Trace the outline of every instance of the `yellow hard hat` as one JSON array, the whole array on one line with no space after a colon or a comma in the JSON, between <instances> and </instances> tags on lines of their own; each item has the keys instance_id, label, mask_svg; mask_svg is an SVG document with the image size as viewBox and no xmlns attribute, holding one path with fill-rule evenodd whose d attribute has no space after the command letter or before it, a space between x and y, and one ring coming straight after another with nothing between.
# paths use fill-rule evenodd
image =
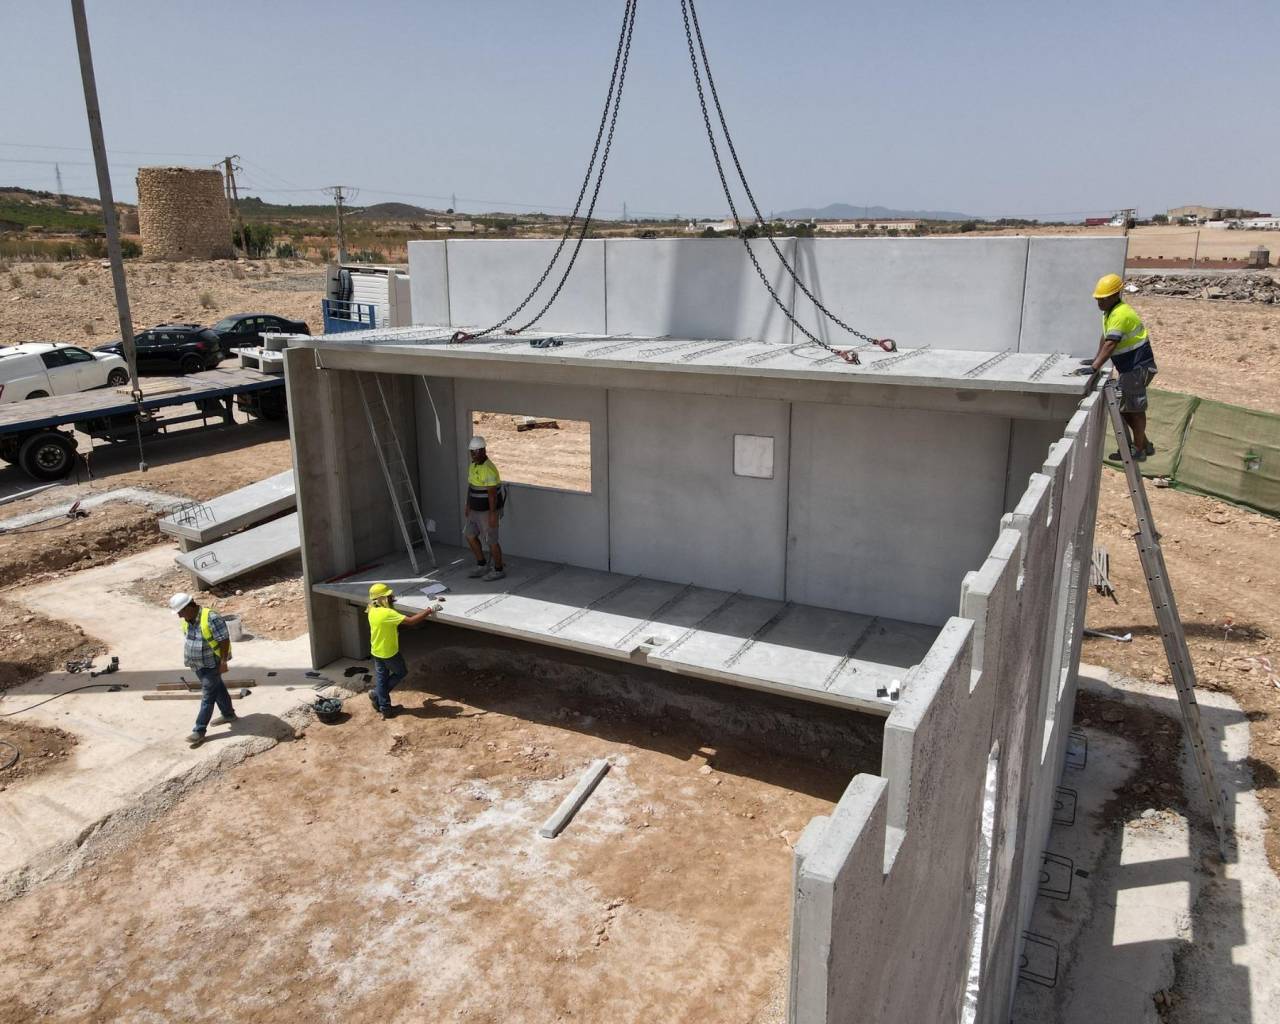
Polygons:
<instances>
[{"instance_id":1,"label":"yellow hard hat","mask_svg":"<svg viewBox=\"0 0 1280 1024\"><path fill-rule=\"evenodd\" d=\"M1119 275L1112 273L1101 277L1098 281L1093 294L1094 298L1105 298L1119 293L1123 287L1123 280Z\"/></svg>"},{"instance_id":2,"label":"yellow hard hat","mask_svg":"<svg viewBox=\"0 0 1280 1024\"><path fill-rule=\"evenodd\" d=\"M393 591L387 584L379 582L371 585L369 589L369 600L374 600L392 595Z\"/></svg>"}]
</instances>

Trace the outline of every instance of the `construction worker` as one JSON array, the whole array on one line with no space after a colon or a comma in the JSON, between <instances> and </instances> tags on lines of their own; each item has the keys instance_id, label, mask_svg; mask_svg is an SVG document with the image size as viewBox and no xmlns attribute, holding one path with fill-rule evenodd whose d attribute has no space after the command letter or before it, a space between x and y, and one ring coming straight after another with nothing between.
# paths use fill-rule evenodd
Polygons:
<instances>
[{"instance_id":1,"label":"construction worker","mask_svg":"<svg viewBox=\"0 0 1280 1024\"><path fill-rule=\"evenodd\" d=\"M231 642L226 624L222 616L208 608L200 607L189 593L181 592L170 597L169 606L183 621L181 628L184 639L184 664L194 671L201 684L201 701L194 727L187 740L192 749L203 744L215 703L222 716L212 724L234 724L238 719L229 692L222 678L231 657Z\"/></svg>"},{"instance_id":2,"label":"construction worker","mask_svg":"<svg viewBox=\"0 0 1280 1024\"><path fill-rule=\"evenodd\" d=\"M421 623L435 612L434 606L407 616L394 609L394 594L391 587L381 582L370 585L367 610L370 632L370 651L375 663L374 686L368 693L374 708L385 720L393 717L398 708L391 704L390 693L407 675L407 668L400 652L399 628L402 624L412 626Z\"/></svg>"},{"instance_id":3,"label":"construction worker","mask_svg":"<svg viewBox=\"0 0 1280 1024\"><path fill-rule=\"evenodd\" d=\"M485 437L473 436L469 443L470 464L468 474L468 490L464 516L464 535L477 563L469 575L472 579L483 577L487 582L505 578L504 562L498 534L500 514L505 503L504 490L499 472L487 455ZM489 555L487 562L484 549L487 545Z\"/></svg>"},{"instance_id":4,"label":"construction worker","mask_svg":"<svg viewBox=\"0 0 1280 1024\"><path fill-rule=\"evenodd\" d=\"M1117 274L1107 274L1100 278L1093 294L1099 308L1103 314L1103 331L1097 354L1091 359L1083 360L1079 373L1090 374L1100 371L1110 359L1119 379L1122 416L1130 432L1130 450L1135 460L1140 461L1155 453L1155 447L1146 434L1147 386L1157 372L1148 332L1137 312L1122 300L1123 279ZM1107 457L1114 461L1121 457L1118 450Z\"/></svg>"}]
</instances>

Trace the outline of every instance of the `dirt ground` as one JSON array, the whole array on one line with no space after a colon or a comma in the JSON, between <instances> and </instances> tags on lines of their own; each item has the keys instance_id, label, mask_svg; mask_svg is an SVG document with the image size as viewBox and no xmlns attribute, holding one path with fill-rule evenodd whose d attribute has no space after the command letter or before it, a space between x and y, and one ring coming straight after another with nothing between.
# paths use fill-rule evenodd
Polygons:
<instances>
[{"instance_id":1,"label":"dirt ground","mask_svg":"<svg viewBox=\"0 0 1280 1024\"><path fill-rule=\"evenodd\" d=\"M0 783L0 793L14 785L56 768L70 753L77 742L75 736L62 730L31 725L18 720L13 722L0 719L0 767Z\"/></svg>"},{"instance_id":2,"label":"dirt ground","mask_svg":"<svg viewBox=\"0 0 1280 1024\"><path fill-rule=\"evenodd\" d=\"M132 260L125 263L134 331L169 322L197 322L210 326L231 313L268 312L307 322L318 333L325 269L306 260L266 260L154 263ZM65 341L91 348L119 338L111 274L104 261L93 260L52 264L8 263L8 271L0 275L0 345L29 341ZM49 272L50 276L36 277L37 267Z\"/></svg>"},{"instance_id":3,"label":"dirt ground","mask_svg":"<svg viewBox=\"0 0 1280 1024\"><path fill-rule=\"evenodd\" d=\"M320 727L191 791L136 843L5 907L0 936L0 1021L301 1020L359 1022L653 1021L774 1022L784 1019L793 842L812 815L829 812L855 766L814 753L779 755L753 739L726 738L711 722L675 715L653 717L619 700L610 684L593 685L586 670L541 672L537 660L489 659L445 647L397 693L402 715L384 723L358 695L340 726ZM536 829L596 757L613 758L613 768L560 839L541 839Z\"/></svg>"},{"instance_id":4,"label":"dirt ground","mask_svg":"<svg viewBox=\"0 0 1280 1024\"><path fill-rule=\"evenodd\" d=\"M516 428L520 417L478 411L473 418L473 432L485 437L489 456L498 468L504 480L589 493L591 489L590 462L590 425L584 421L538 419L541 423L554 422L557 426L520 431Z\"/></svg>"},{"instance_id":5,"label":"dirt ground","mask_svg":"<svg viewBox=\"0 0 1280 1024\"><path fill-rule=\"evenodd\" d=\"M103 653L105 649L101 642L87 635L77 625L58 622L28 611L12 601L0 599L0 692L56 668L60 670L67 661L81 659Z\"/></svg>"},{"instance_id":6,"label":"dirt ground","mask_svg":"<svg viewBox=\"0 0 1280 1024\"><path fill-rule=\"evenodd\" d=\"M252 635L275 640L289 640L305 634L308 627L305 610L303 584L300 560L295 558L262 569L231 582L195 592L198 602L220 613L239 615L246 631ZM178 591L191 589L190 574L176 567L171 571L143 582L131 589L134 594L158 606L166 606L171 595Z\"/></svg>"}]
</instances>

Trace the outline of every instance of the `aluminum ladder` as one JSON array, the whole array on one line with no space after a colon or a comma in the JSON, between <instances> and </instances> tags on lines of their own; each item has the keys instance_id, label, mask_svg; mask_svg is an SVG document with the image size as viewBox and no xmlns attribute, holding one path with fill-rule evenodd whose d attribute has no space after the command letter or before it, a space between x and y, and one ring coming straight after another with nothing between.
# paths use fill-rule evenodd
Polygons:
<instances>
[{"instance_id":1,"label":"aluminum ladder","mask_svg":"<svg viewBox=\"0 0 1280 1024\"><path fill-rule=\"evenodd\" d=\"M373 444L388 491L407 554L415 574L421 573L416 546L421 541L432 567L437 566L425 524L379 374L356 373L363 408ZM371 375L376 394L371 397L366 378Z\"/></svg>"},{"instance_id":2,"label":"aluminum ladder","mask_svg":"<svg viewBox=\"0 0 1280 1024\"><path fill-rule=\"evenodd\" d=\"M1195 696L1196 678L1188 648L1142 478L1130 448L1128 433L1121 413L1118 381L1111 380L1104 385L1103 392L1124 468L1128 488L1135 512L1138 528L1134 536L1181 710L1184 728L1192 749L1210 811L1220 850L1225 860L1229 847L1225 796L1217 782L1212 760L1204 740L1198 703Z\"/></svg>"}]
</instances>

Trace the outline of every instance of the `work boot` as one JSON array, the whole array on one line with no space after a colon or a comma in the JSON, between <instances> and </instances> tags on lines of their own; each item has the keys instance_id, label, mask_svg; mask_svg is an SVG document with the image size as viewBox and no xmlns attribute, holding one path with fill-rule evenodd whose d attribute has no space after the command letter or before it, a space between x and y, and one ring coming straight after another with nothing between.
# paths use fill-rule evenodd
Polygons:
<instances>
[{"instance_id":1,"label":"work boot","mask_svg":"<svg viewBox=\"0 0 1280 1024\"><path fill-rule=\"evenodd\" d=\"M505 578L506 574L504 568L500 567L495 567L486 573L484 576L484 581L495 581Z\"/></svg>"},{"instance_id":2,"label":"work boot","mask_svg":"<svg viewBox=\"0 0 1280 1024\"><path fill-rule=\"evenodd\" d=\"M469 578L480 578L485 576L489 571L487 563L478 563L468 574Z\"/></svg>"},{"instance_id":3,"label":"work boot","mask_svg":"<svg viewBox=\"0 0 1280 1024\"><path fill-rule=\"evenodd\" d=\"M233 725L238 722L240 716L236 714L233 714L229 716L220 716L212 721L210 725Z\"/></svg>"},{"instance_id":4,"label":"work boot","mask_svg":"<svg viewBox=\"0 0 1280 1024\"><path fill-rule=\"evenodd\" d=\"M192 731L187 738L187 742L192 749L199 747L203 743L205 738L204 733L196 731Z\"/></svg>"},{"instance_id":5,"label":"work boot","mask_svg":"<svg viewBox=\"0 0 1280 1024\"><path fill-rule=\"evenodd\" d=\"M377 712L380 710L375 689L371 689L366 692L372 705L374 711Z\"/></svg>"},{"instance_id":6,"label":"work boot","mask_svg":"<svg viewBox=\"0 0 1280 1024\"><path fill-rule=\"evenodd\" d=\"M389 720L395 717L399 710L399 706L393 705L389 705L381 710L381 715L384 720Z\"/></svg>"},{"instance_id":7,"label":"work boot","mask_svg":"<svg viewBox=\"0 0 1280 1024\"><path fill-rule=\"evenodd\" d=\"M1148 439L1144 448L1145 455L1149 457L1154 455L1156 450L1153 442Z\"/></svg>"},{"instance_id":8,"label":"work boot","mask_svg":"<svg viewBox=\"0 0 1280 1024\"><path fill-rule=\"evenodd\" d=\"M1144 450L1140 451L1131 444L1129 450L1131 457L1136 461L1144 461L1148 453ZM1121 452L1118 450L1107 455L1107 461L1117 462L1121 461Z\"/></svg>"}]
</instances>

